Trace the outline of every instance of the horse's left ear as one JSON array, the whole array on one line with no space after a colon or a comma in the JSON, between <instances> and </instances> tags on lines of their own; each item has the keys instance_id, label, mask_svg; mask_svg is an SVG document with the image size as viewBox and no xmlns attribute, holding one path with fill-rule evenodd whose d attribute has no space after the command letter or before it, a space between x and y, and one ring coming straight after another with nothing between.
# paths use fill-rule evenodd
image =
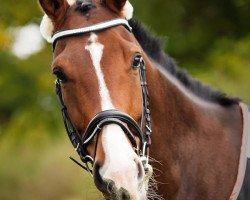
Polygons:
<instances>
[{"instance_id":1,"label":"horse's left ear","mask_svg":"<svg viewBox=\"0 0 250 200\"><path fill-rule=\"evenodd\" d=\"M69 6L67 0L39 0L40 5L43 10L47 15L47 16L55 22L61 19L64 15L66 11Z\"/></svg>"},{"instance_id":2,"label":"horse's left ear","mask_svg":"<svg viewBox=\"0 0 250 200\"><path fill-rule=\"evenodd\" d=\"M113 11L120 15L120 16L124 17L129 20L130 19L133 17L133 8L129 1L130 0L104 0L105 3L108 7L109 8Z\"/></svg>"},{"instance_id":3,"label":"horse's left ear","mask_svg":"<svg viewBox=\"0 0 250 200\"><path fill-rule=\"evenodd\" d=\"M40 5L45 14L42 21L41 22L40 27L40 31L42 35L48 42L52 42L51 38L54 31L55 25L58 21L62 20L65 14L67 9L70 5L69 5L67 0L39 0Z\"/></svg>"}]
</instances>

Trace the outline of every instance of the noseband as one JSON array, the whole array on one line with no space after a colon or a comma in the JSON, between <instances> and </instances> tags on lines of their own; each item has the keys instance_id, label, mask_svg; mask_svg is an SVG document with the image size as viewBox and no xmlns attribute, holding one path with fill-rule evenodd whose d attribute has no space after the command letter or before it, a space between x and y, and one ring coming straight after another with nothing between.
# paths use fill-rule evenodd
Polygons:
<instances>
[{"instance_id":1,"label":"noseband","mask_svg":"<svg viewBox=\"0 0 250 200\"><path fill-rule=\"evenodd\" d=\"M135 151L141 159L145 169L146 170L148 164L149 148L151 141L150 137L152 132L151 128L151 124L149 104L149 100L146 77L145 70L145 63L141 55L137 54L134 59L132 66L134 69L138 69L140 77L143 104L143 108L141 120L141 124L140 127L133 118L127 114L118 110L107 110L96 114L96 115L89 123L82 138L77 129L72 122L69 116L66 105L65 105L61 90L61 85L60 80L57 79L55 83L56 85L56 93L59 99L61 105L61 109L65 127L68 134L70 140L73 146L80 157L85 166L82 165L74 159L72 157L71 159L87 171L92 174L92 171L89 166L89 162L93 167L96 151L97 139L95 145L94 155L92 158L87 151L87 147L89 144L99 134L104 126L111 124L115 124L119 126L124 132L127 136L133 147ZM123 19L115 19L83 28L60 31L55 33L52 38L53 46L55 46L56 41L61 38L71 36L76 36L80 34L83 34L96 31L99 31L116 26L121 25L125 26L130 32L132 29L129 25L127 20ZM137 144L135 137L135 134L140 140L140 145Z\"/></svg>"}]
</instances>

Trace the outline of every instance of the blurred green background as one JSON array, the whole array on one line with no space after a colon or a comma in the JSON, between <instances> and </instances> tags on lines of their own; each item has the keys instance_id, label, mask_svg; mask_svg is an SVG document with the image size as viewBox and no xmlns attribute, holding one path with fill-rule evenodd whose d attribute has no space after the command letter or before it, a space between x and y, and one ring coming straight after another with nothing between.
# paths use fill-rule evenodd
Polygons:
<instances>
[{"instance_id":1,"label":"blurred green background","mask_svg":"<svg viewBox=\"0 0 250 200\"><path fill-rule=\"evenodd\" d=\"M25 48L20 48L20 40L24 47L33 46L39 35L37 26L41 20L42 15L36 0L0 0L0 200L50 200L54 199L67 200L89 200L102 199L100 194L95 188L90 177L78 167L69 161L68 156L72 155L77 157L65 133L56 97L54 93L54 78L51 74L50 65L52 57L51 46L39 40L36 45L38 49L25 53ZM206 1L194 0L131 0L135 10L135 16L146 24L156 34L166 39L166 51L177 60L178 65L187 70L194 76L230 95L239 96L245 103L250 103L250 4L249 0L210 0Z\"/></svg>"}]
</instances>

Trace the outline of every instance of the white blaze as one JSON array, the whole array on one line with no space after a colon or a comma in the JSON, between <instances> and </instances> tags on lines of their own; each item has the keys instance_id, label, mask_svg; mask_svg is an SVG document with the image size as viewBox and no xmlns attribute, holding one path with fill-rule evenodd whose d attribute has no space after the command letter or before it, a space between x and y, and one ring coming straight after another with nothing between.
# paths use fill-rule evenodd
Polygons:
<instances>
[{"instance_id":1,"label":"white blaze","mask_svg":"<svg viewBox=\"0 0 250 200\"><path fill-rule=\"evenodd\" d=\"M98 80L99 84L99 92L101 99L101 106L102 110L114 109L114 107L111 100L110 95L105 82L103 73L102 72L100 63L102 58L104 46L100 43L98 42L98 38L96 34L92 33L91 34L89 40L89 44L84 48L89 51Z\"/></svg>"},{"instance_id":2,"label":"white blaze","mask_svg":"<svg viewBox=\"0 0 250 200\"><path fill-rule=\"evenodd\" d=\"M106 179L110 179L114 181L116 186L118 189L122 187L128 190L132 196L136 196L137 200L137 193L139 188L138 183L138 169L137 164L135 160L138 162L137 156L130 145L124 133L121 128L117 125L114 124L104 127L102 141L105 154L105 161L104 165L100 168L100 174Z\"/></svg>"},{"instance_id":3,"label":"white blaze","mask_svg":"<svg viewBox=\"0 0 250 200\"><path fill-rule=\"evenodd\" d=\"M110 179L114 181L118 189L121 187L126 188L135 199L139 199L140 194L145 196L145 192L139 194L138 191L142 188L139 188L138 177L138 168L137 164L140 160L134 151L121 127L115 124L105 126L103 129L102 136L103 149L105 154L105 161L103 166L101 167L100 172L101 176L106 179ZM112 102L108 89L105 82L104 75L101 68L101 61L103 54L104 46L99 42L96 34L91 33L88 43L85 47L86 50L89 51L92 62L98 79L99 89L99 93L101 100L101 105L102 111L115 108Z\"/></svg>"}]
</instances>

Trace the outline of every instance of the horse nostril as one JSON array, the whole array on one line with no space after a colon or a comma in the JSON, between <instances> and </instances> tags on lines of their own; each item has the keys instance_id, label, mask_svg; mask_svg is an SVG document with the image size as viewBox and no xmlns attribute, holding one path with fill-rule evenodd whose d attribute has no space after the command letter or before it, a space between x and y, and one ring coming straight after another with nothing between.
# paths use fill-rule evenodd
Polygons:
<instances>
[{"instance_id":1,"label":"horse nostril","mask_svg":"<svg viewBox=\"0 0 250 200\"><path fill-rule=\"evenodd\" d=\"M137 162L138 174L138 178L137 176L138 180L138 181L142 181L144 177L144 173L145 175L144 170L142 163L139 161L135 160L136 164Z\"/></svg>"},{"instance_id":2,"label":"horse nostril","mask_svg":"<svg viewBox=\"0 0 250 200\"><path fill-rule=\"evenodd\" d=\"M97 188L103 193L105 193L109 195L114 194L115 194L115 193L117 189L116 189L114 181L110 180L106 180L102 178L99 171L100 170L100 166L97 162L94 166L93 174L94 176L94 181Z\"/></svg>"},{"instance_id":3,"label":"horse nostril","mask_svg":"<svg viewBox=\"0 0 250 200\"><path fill-rule=\"evenodd\" d=\"M130 200L130 196L127 190L123 188L120 188L118 192L119 198L121 200Z\"/></svg>"}]
</instances>

